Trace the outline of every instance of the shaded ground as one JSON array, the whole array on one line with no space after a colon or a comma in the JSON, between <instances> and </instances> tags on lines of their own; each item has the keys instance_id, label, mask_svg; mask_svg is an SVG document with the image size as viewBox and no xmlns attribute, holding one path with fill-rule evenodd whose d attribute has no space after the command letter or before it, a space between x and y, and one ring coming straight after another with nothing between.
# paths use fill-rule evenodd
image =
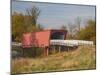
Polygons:
<instances>
[{"instance_id":1,"label":"shaded ground","mask_svg":"<svg viewBox=\"0 0 100 75\"><path fill-rule=\"evenodd\" d=\"M89 69L94 69L96 68L96 64L95 53L96 53L95 46L80 46L80 47L73 51L65 52L58 53L50 55L47 57L30 58L24 58L12 59L12 73L22 73L37 72L41 72L56 71L70 70L74 70Z\"/></svg>"}]
</instances>

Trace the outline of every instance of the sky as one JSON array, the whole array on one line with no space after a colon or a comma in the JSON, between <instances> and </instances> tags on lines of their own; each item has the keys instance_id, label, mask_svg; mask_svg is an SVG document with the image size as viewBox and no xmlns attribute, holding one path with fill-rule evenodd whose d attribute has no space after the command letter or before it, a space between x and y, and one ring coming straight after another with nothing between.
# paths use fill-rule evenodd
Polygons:
<instances>
[{"instance_id":1,"label":"sky","mask_svg":"<svg viewBox=\"0 0 100 75\"><path fill-rule=\"evenodd\" d=\"M87 24L84 23L89 19L91 19L95 20L95 12L96 14L95 10L95 6L83 5L79 5L65 4L45 3L41 2L43 3L35 2L28 2L22 1L24 2L18 1L12 1L12 12L16 12L14 11L21 13L26 14L25 10L32 7L33 6L35 6L39 8L40 10L41 11L37 21L37 23L42 25L45 29L58 29L63 25L65 25L67 28L69 23L70 23L74 24L77 17L80 17L81 21L81 27L85 27L83 26Z\"/></svg>"}]
</instances>

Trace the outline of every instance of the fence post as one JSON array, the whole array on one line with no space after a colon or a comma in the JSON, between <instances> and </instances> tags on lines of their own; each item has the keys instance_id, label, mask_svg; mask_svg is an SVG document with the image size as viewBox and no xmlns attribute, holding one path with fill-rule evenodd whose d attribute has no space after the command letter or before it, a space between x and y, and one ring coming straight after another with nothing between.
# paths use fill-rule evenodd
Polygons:
<instances>
[{"instance_id":1,"label":"fence post","mask_svg":"<svg viewBox=\"0 0 100 75\"><path fill-rule=\"evenodd\" d=\"M61 51L61 46L59 46L59 54Z\"/></svg>"},{"instance_id":2,"label":"fence post","mask_svg":"<svg viewBox=\"0 0 100 75\"><path fill-rule=\"evenodd\" d=\"M44 47L44 56L48 56L49 54L49 48L48 47Z\"/></svg>"},{"instance_id":3,"label":"fence post","mask_svg":"<svg viewBox=\"0 0 100 75\"><path fill-rule=\"evenodd\" d=\"M54 53L56 53L56 48L54 44Z\"/></svg>"}]
</instances>

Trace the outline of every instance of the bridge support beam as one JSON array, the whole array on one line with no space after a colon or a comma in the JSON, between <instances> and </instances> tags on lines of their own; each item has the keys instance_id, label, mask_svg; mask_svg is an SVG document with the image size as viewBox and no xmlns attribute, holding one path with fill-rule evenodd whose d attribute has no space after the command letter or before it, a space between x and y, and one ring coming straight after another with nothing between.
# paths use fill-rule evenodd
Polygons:
<instances>
[{"instance_id":1,"label":"bridge support beam","mask_svg":"<svg viewBox=\"0 0 100 75\"><path fill-rule=\"evenodd\" d=\"M59 46L59 54L61 51L61 46Z\"/></svg>"},{"instance_id":2,"label":"bridge support beam","mask_svg":"<svg viewBox=\"0 0 100 75\"><path fill-rule=\"evenodd\" d=\"M44 49L44 56L48 56L49 54L49 49L50 48L46 47Z\"/></svg>"},{"instance_id":3,"label":"bridge support beam","mask_svg":"<svg viewBox=\"0 0 100 75\"><path fill-rule=\"evenodd\" d=\"M54 53L56 53L56 46L54 46Z\"/></svg>"}]
</instances>

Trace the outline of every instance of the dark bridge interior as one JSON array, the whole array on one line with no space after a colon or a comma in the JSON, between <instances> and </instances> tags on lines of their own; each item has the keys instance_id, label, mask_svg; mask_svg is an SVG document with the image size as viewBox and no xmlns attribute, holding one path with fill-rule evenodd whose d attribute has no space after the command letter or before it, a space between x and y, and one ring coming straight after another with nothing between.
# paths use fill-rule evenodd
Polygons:
<instances>
[{"instance_id":1,"label":"dark bridge interior","mask_svg":"<svg viewBox=\"0 0 100 75\"><path fill-rule=\"evenodd\" d=\"M64 39L65 38L65 34L61 32L54 32L53 34L52 32L51 39Z\"/></svg>"}]
</instances>

